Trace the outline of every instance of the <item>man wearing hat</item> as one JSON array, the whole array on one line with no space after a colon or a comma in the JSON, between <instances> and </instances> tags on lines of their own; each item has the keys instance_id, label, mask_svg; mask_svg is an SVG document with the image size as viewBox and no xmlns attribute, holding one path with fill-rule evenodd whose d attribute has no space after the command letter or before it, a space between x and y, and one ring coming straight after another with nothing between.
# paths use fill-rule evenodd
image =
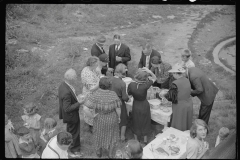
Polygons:
<instances>
[{"instance_id":1,"label":"man wearing hat","mask_svg":"<svg viewBox=\"0 0 240 160\"><path fill-rule=\"evenodd\" d=\"M191 84L192 91L191 92L191 96L196 96L200 99L201 103L200 107L199 116L198 118L204 120L208 125L208 123L210 116L210 115L214 101L214 100L219 89L216 86L199 68L193 67L191 67L187 69L187 73L186 75L188 78Z\"/></svg>"},{"instance_id":2,"label":"man wearing hat","mask_svg":"<svg viewBox=\"0 0 240 160\"><path fill-rule=\"evenodd\" d=\"M126 67L128 63L131 59L130 50L128 46L122 43L121 44L120 35L116 34L113 36L114 44L110 45L109 50L109 68L112 68L110 69L115 70L116 66L120 63L123 63Z\"/></svg>"},{"instance_id":3,"label":"man wearing hat","mask_svg":"<svg viewBox=\"0 0 240 160\"><path fill-rule=\"evenodd\" d=\"M73 142L72 135L69 133L65 131L63 131L59 133L51 139L50 140L47 144L46 147L43 152L41 158L47 158L47 159L51 158L62 159L68 159L69 157L69 156L67 151L69 147L72 143Z\"/></svg>"},{"instance_id":4,"label":"man wearing hat","mask_svg":"<svg viewBox=\"0 0 240 160\"><path fill-rule=\"evenodd\" d=\"M108 69L107 65L109 62L109 58L107 54L105 52L103 55L102 53L99 57L100 62L99 60L99 66L101 69L101 73L106 76L107 74Z\"/></svg>"},{"instance_id":5,"label":"man wearing hat","mask_svg":"<svg viewBox=\"0 0 240 160\"><path fill-rule=\"evenodd\" d=\"M103 35L101 35L97 37L95 45L94 43L91 49L91 55L94 56L98 57L102 54L106 52L104 51L103 46L106 41L106 37Z\"/></svg>"},{"instance_id":6,"label":"man wearing hat","mask_svg":"<svg viewBox=\"0 0 240 160\"><path fill-rule=\"evenodd\" d=\"M162 62L161 58L157 57L159 56L155 56L151 58L151 66L152 64L151 70L156 76L157 77L157 81L152 85L155 86L156 86L160 88L169 89L169 83L171 76L168 71L173 68L172 67L169 63Z\"/></svg>"},{"instance_id":7,"label":"man wearing hat","mask_svg":"<svg viewBox=\"0 0 240 160\"><path fill-rule=\"evenodd\" d=\"M142 49L142 53L138 66L138 68L142 68L145 67L149 69L151 69L152 65L151 66L150 59L154 56L158 56L161 60L161 56L159 52L153 49L152 50L152 45L149 43L147 43L145 42L142 47L143 51Z\"/></svg>"}]
</instances>

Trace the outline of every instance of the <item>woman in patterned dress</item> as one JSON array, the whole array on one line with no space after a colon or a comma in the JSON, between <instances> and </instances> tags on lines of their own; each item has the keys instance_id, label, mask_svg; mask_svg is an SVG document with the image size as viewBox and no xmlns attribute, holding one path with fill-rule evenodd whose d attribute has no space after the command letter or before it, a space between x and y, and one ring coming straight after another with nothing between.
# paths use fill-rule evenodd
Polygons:
<instances>
[{"instance_id":1,"label":"woman in patterned dress","mask_svg":"<svg viewBox=\"0 0 240 160\"><path fill-rule=\"evenodd\" d=\"M87 107L95 109L95 110L97 114L94 118L93 128L94 146L96 152L98 157L101 157L102 153L102 151L107 150L109 154L109 157L112 157L112 150L119 140L119 130L118 117L116 112L116 108L121 106L121 101L115 92L110 90L111 88L111 78L107 77L104 77L100 79L99 85L99 89L90 96L89 95L86 99L85 104Z\"/></svg>"},{"instance_id":2,"label":"woman in patterned dress","mask_svg":"<svg viewBox=\"0 0 240 160\"><path fill-rule=\"evenodd\" d=\"M91 94L98 89L99 85L99 80L102 75L101 74L101 70L99 67L99 61L98 57L93 56L88 58L86 65L81 72L81 81L83 85L82 94L86 95ZM90 109L85 106L83 106L84 116L84 121L89 125L89 129L91 133L92 132L93 120L95 113L94 109ZM81 115L80 112L79 115Z\"/></svg>"},{"instance_id":3,"label":"woman in patterned dress","mask_svg":"<svg viewBox=\"0 0 240 160\"><path fill-rule=\"evenodd\" d=\"M136 141L138 138L136 137L144 137L144 143L147 144L147 136L151 131L151 120L150 107L149 103L146 98L147 96L147 91L156 80L156 77L148 68L144 67L143 69L139 69L139 70L134 78L136 82L131 82L128 86L128 95L132 95L134 99L133 103L132 112L132 128Z\"/></svg>"}]
</instances>

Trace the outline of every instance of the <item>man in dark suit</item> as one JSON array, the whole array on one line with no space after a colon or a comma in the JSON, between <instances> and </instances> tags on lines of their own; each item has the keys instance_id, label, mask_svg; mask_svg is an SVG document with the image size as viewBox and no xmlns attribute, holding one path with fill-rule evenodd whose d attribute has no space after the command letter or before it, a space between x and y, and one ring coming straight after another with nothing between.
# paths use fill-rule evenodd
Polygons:
<instances>
[{"instance_id":1,"label":"man in dark suit","mask_svg":"<svg viewBox=\"0 0 240 160\"><path fill-rule=\"evenodd\" d=\"M148 67L146 68L151 69L152 66L150 60L152 57L157 56L161 59L161 56L159 52L153 49L152 48L151 44L149 43L144 43L142 47L143 51L142 49L142 53L139 64L138 63L138 68Z\"/></svg>"},{"instance_id":2,"label":"man in dark suit","mask_svg":"<svg viewBox=\"0 0 240 160\"><path fill-rule=\"evenodd\" d=\"M97 37L95 45L94 43L91 49L91 55L94 56L99 57L100 55L105 53L104 48L103 50L103 46L106 41L106 37L103 35L101 35ZM107 69L108 68L107 65L101 68L103 69L101 70L102 74L106 75Z\"/></svg>"},{"instance_id":3,"label":"man in dark suit","mask_svg":"<svg viewBox=\"0 0 240 160\"><path fill-rule=\"evenodd\" d=\"M191 92L191 96L196 96L200 99L201 103L199 114L199 117L197 118L204 120L208 125L208 123L210 116L210 115L214 101L214 100L219 89L216 86L200 69L195 67L192 67L187 69L186 75L188 78L191 84L192 91Z\"/></svg>"},{"instance_id":4,"label":"man in dark suit","mask_svg":"<svg viewBox=\"0 0 240 160\"><path fill-rule=\"evenodd\" d=\"M72 134L73 142L69 148L69 155L73 157L82 156L80 152L80 128L79 109L80 105L84 103L84 99L83 99L79 101L78 100L76 96L74 87L77 81L77 75L75 70L71 69L68 69L64 75L64 80L65 80L60 86L58 90L59 102L59 119L63 119L63 123L67 123L67 132L71 133Z\"/></svg>"},{"instance_id":5,"label":"man in dark suit","mask_svg":"<svg viewBox=\"0 0 240 160\"><path fill-rule=\"evenodd\" d=\"M114 42L114 44L110 45L109 50L109 69L110 67L112 71L114 71L116 67L119 63L122 63L127 66L129 61L131 60L130 50L128 46L122 43L121 44L120 35L115 34L113 38Z\"/></svg>"},{"instance_id":6,"label":"man in dark suit","mask_svg":"<svg viewBox=\"0 0 240 160\"><path fill-rule=\"evenodd\" d=\"M222 141L219 145L212 149L207 151L205 154L201 159L236 159L238 158L236 154L237 143L236 140L236 130L234 129L227 138Z\"/></svg>"}]
</instances>

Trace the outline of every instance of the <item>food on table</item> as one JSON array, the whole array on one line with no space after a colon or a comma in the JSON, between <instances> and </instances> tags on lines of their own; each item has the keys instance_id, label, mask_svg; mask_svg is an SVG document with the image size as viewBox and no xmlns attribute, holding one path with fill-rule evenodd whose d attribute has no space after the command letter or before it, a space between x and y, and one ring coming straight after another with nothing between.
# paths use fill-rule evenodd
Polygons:
<instances>
[{"instance_id":1,"label":"food on table","mask_svg":"<svg viewBox=\"0 0 240 160\"><path fill-rule=\"evenodd\" d=\"M163 110L163 112L167 112L171 111L167 108L165 108L161 110Z\"/></svg>"},{"instance_id":2,"label":"food on table","mask_svg":"<svg viewBox=\"0 0 240 160\"><path fill-rule=\"evenodd\" d=\"M175 155L179 154L180 150L181 149L177 146L169 146L170 152L171 150L171 155Z\"/></svg>"},{"instance_id":3,"label":"food on table","mask_svg":"<svg viewBox=\"0 0 240 160\"><path fill-rule=\"evenodd\" d=\"M169 153L165 151L162 147L159 147L155 150L159 152L157 153L161 153L159 154L163 155L169 156Z\"/></svg>"},{"instance_id":4,"label":"food on table","mask_svg":"<svg viewBox=\"0 0 240 160\"><path fill-rule=\"evenodd\" d=\"M170 136L173 140L176 136L174 134L170 134Z\"/></svg>"}]
</instances>

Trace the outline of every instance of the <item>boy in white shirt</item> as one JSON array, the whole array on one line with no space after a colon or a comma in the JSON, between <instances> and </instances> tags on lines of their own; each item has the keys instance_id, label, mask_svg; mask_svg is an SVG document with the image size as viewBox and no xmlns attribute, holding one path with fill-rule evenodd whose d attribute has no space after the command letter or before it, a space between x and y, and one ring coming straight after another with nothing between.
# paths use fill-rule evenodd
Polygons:
<instances>
[{"instance_id":1,"label":"boy in white shirt","mask_svg":"<svg viewBox=\"0 0 240 160\"><path fill-rule=\"evenodd\" d=\"M191 55L191 51L187 49L185 49L181 54L182 63L181 61L180 65L183 66L184 69L191 68L191 67L195 67L195 65L191 59L190 60Z\"/></svg>"}]
</instances>

